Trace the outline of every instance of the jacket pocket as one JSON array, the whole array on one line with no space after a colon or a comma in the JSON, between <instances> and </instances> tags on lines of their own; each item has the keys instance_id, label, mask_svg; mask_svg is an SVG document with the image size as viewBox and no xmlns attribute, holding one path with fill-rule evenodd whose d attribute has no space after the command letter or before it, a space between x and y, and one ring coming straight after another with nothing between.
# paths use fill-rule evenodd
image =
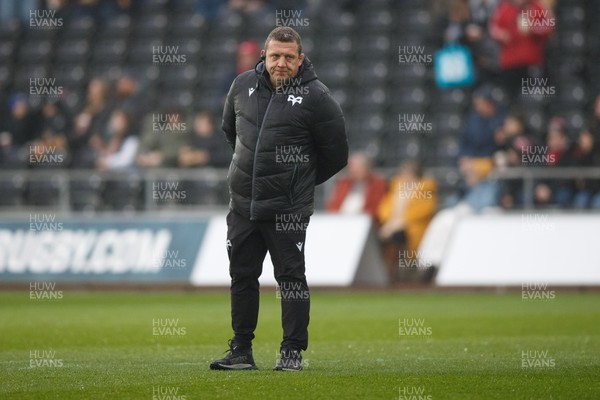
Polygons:
<instances>
[{"instance_id":1,"label":"jacket pocket","mask_svg":"<svg viewBox=\"0 0 600 400\"><path fill-rule=\"evenodd\" d=\"M291 205L293 205L294 201L296 185L298 179L299 171L298 165L294 165L294 167L290 181L288 191L288 198Z\"/></svg>"}]
</instances>

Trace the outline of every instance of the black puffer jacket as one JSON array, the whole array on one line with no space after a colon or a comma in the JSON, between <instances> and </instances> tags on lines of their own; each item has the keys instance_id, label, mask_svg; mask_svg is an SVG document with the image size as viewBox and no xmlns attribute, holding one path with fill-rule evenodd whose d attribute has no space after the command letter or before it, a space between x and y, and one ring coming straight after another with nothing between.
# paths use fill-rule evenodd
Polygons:
<instances>
[{"instance_id":1,"label":"black puffer jacket","mask_svg":"<svg viewBox=\"0 0 600 400\"><path fill-rule=\"evenodd\" d=\"M269 81L264 62L259 63L255 70L242 73L234 80L227 97L224 109L222 127L228 141L234 151L228 174L230 197L230 209L251 220L270 221L284 214L306 217L314 212L314 187L330 178L347 164L348 148L343 114L339 105L332 96L328 88L319 81L309 60L305 58L297 76L291 79L288 85L275 90Z\"/></svg>"}]
</instances>

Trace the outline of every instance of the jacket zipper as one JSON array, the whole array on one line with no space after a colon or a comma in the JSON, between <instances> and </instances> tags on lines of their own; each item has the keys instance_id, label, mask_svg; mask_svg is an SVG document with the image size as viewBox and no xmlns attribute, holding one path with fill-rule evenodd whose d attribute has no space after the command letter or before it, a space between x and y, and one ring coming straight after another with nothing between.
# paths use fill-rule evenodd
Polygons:
<instances>
[{"instance_id":1,"label":"jacket zipper","mask_svg":"<svg viewBox=\"0 0 600 400\"><path fill-rule=\"evenodd\" d=\"M290 204L294 205L294 188L296 183L298 172L298 166L294 164L294 167L291 179L289 188L288 193Z\"/></svg>"},{"instance_id":2,"label":"jacket zipper","mask_svg":"<svg viewBox=\"0 0 600 400\"><path fill-rule=\"evenodd\" d=\"M252 175L252 188L251 192L252 196L250 208L250 219L253 220L254 218L254 213L255 191L255 176L257 157L257 152L259 147L260 139L263 129L273 97L273 92L271 92L268 104L259 130L256 144L254 154L253 166Z\"/></svg>"}]
</instances>

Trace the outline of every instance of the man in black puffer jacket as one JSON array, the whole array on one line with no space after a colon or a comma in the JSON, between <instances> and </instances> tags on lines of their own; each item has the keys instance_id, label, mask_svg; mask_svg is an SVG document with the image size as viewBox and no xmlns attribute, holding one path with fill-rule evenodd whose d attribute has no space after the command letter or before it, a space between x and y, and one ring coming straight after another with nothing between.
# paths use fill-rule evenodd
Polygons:
<instances>
[{"instance_id":1,"label":"man in black puffer jacket","mask_svg":"<svg viewBox=\"0 0 600 400\"><path fill-rule=\"evenodd\" d=\"M251 346L257 322L259 303L259 278L265 256L269 252L274 266L282 310L283 339L280 350L281 358L277 363L275 370L302 370L301 350L307 349L310 299L305 273L304 248L307 226L314 209L314 187L329 179L347 164L348 148L342 111L326 86L318 80L311 63L302 52L301 37L290 27L277 27L269 34L255 70L242 73L234 80L227 97L224 109L222 127L228 141L234 151L229 170L230 211L227 217L227 249L230 262L232 326L234 333L227 356L210 364L211 369L255 369Z\"/></svg>"}]
</instances>

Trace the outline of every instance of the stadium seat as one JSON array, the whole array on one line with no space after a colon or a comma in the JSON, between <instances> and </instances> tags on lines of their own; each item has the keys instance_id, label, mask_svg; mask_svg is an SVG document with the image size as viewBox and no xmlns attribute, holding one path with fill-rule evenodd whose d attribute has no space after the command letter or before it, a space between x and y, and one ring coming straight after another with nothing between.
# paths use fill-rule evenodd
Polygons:
<instances>
[{"instance_id":1,"label":"stadium seat","mask_svg":"<svg viewBox=\"0 0 600 400\"><path fill-rule=\"evenodd\" d=\"M51 40L36 38L31 39L27 39L19 46L18 57L18 62L25 65L29 65L36 64L40 65L48 62L52 56L53 44Z\"/></svg>"},{"instance_id":2,"label":"stadium seat","mask_svg":"<svg viewBox=\"0 0 600 400\"><path fill-rule=\"evenodd\" d=\"M18 39L22 32L22 27L21 22L17 19L7 19L9 20L4 20L2 24L0 24L0 41L9 41L14 42Z\"/></svg>"},{"instance_id":3,"label":"stadium seat","mask_svg":"<svg viewBox=\"0 0 600 400\"><path fill-rule=\"evenodd\" d=\"M95 65L102 63L110 64L114 65L123 63L126 57L127 41L121 38L98 38L94 43L93 47L92 64Z\"/></svg>"},{"instance_id":4,"label":"stadium seat","mask_svg":"<svg viewBox=\"0 0 600 400\"><path fill-rule=\"evenodd\" d=\"M55 50L54 55L55 62L66 63L85 63L90 53L90 44L87 39L66 39L68 40L63 40L58 43Z\"/></svg>"},{"instance_id":5,"label":"stadium seat","mask_svg":"<svg viewBox=\"0 0 600 400\"><path fill-rule=\"evenodd\" d=\"M8 64L0 64L0 90L4 90L8 91L9 86L12 85L14 67L12 65Z\"/></svg>"},{"instance_id":6,"label":"stadium seat","mask_svg":"<svg viewBox=\"0 0 600 400\"><path fill-rule=\"evenodd\" d=\"M463 112L467 110L471 102L471 93L469 89L463 88L454 88L452 89L438 89L432 97L432 108L437 112L447 110L458 110Z\"/></svg>"},{"instance_id":7,"label":"stadium seat","mask_svg":"<svg viewBox=\"0 0 600 400\"><path fill-rule=\"evenodd\" d=\"M9 178L4 178L0 179L0 193L2 193L2 196L0 196L0 207L14 207L23 205L24 198L23 197L23 192L25 185L25 178L22 173L16 172L13 176Z\"/></svg>"},{"instance_id":8,"label":"stadium seat","mask_svg":"<svg viewBox=\"0 0 600 400\"><path fill-rule=\"evenodd\" d=\"M437 137L459 137L464 127L464 111L459 109L455 111L438 111L426 114L426 117L433 115L432 129L434 133L431 133Z\"/></svg>"},{"instance_id":9,"label":"stadium seat","mask_svg":"<svg viewBox=\"0 0 600 400\"><path fill-rule=\"evenodd\" d=\"M60 85L65 87L69 91L83 91L87 85L89 78L87 71L83 64L79 64L77 63L73 64L61 63L60 65L53 68L52 70L52 74L60 84Z\"/></svg>"},{"instance_id":10,"label":"stadium seat","mask_svg":"<svg viewBox=\"0 0 600 400\"><path fill-rule=\"evenodd\" d=\"M107 179L104 184L102 195L103 203L108 210L121 211L133 211L141 209L141 199L143 186L139 177L134 173L124 173L126 180L121 180Z\"/></svg>"},{"instance_id":11,"label":"stadium seat","mask_svg":"<svg viewBox=\"0 0 600 400\"><path fill-rule=\"evenodd\" d=\"M133 32L133 36L139 38L163 39L167 31L168 19L166 14L152 14L154 15L149 15L142 18L136 23Z\"/></svg>"},{"instance_id":12,"label":"stadium seat","mask_svg":"<svg viewBox=\"0 0 600 400\"><path fill-rule=\"evenodd\" d=\"M170 33L174 40L179 40L175 38L190 39L196 39L200 40L208 30L208 27L206 19L200 15L191 15L187 12L183 14L175 14L172 18L169 24L170 28Z\"/></svg>"},{"instance_id":13,"label":"stadium seat","mask_svg":"<svg viewBox=\"0 0 600 400\"><path fill-rule=\"evenodd\" d=\"M394 19L392 13L384 7L380 7L373 3L369 2L368 8L367 12L361 13L361 32L365 33L369 33L371 32L381 34L388 34L392 28Z\"/></svg>"},{"instance_id":14,"label":"stadium seat","mask_svg":"<svg viewBox=\"0 0 600 400\"><path fill-rule=\"evenodd\" d=\"M131 18L126 15L119 15L118 17L112 18L106 21L104 25L100 30L97 37L106 38L117 38L126 39L130 33L132 25Z\"/></svg>"},{"instance_id":15,"label":"stadium seat","mask_svg":"<svg viewBox=\"0 0 600 400\"><path fill-rule=\"evenodd\" d=\"M0 65L12 64L15 54L16 45L13 41L9 40L2 40L0 43Z\"/></svg>"},{"instance_id":16,"label":"stadium seat","mask_svg":"<svg viewBox=\"0 0 600 400\"><path fill-rule=\"evenodd\" d=\"M73 180L70 184L70 191L71 207L76 211L81 211L88 212L101 210L102 204L101 192L102 192L104 183L100 175L92 173L86 180Z\"/></svg>"},{"instance_id":17,"label":"stadium seat","mask_svg":"<svg viewBox=\"0 0 600 400\"><path fill-rule=\"evenodd\" d=\"M61 41L79 39L84 39L88 40L92 38L97 28L93 18L89 16L77 18L72 18L65 21L64 29L60 31Z\"/></svg>"},{"instance_id":18,"label":"stadium seat","mask_svg":"<svg viewBox=\"0 0 600 400\"><path fill-rule=\"evenodd\" d=\"M60 186L58 178L55 177L47 180L38 180L38 179L27 182L26 189L26 201L28 205L40 207L45 206L57 206L59 203L59 191Z\"/></svg>"}]
</instances>

